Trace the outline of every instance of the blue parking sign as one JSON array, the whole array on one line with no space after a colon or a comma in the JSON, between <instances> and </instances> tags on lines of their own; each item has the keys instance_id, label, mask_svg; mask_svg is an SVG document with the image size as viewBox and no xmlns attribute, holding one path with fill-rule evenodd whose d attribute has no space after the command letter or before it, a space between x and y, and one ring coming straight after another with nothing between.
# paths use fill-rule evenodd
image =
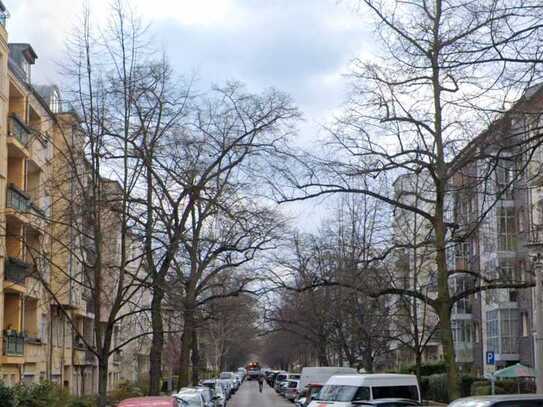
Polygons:
<instances>
[{"instance_id":1,"label":"blue parking sign","mask_svg":"<svg viewBox=\"0 0 543 407\"><path fill-rule=\"evenodd\" d=\"M487 351L486 354L486 363L489 365L494 365L495 363L495 353L492 351Z\"/></svg>"}]
</instances>

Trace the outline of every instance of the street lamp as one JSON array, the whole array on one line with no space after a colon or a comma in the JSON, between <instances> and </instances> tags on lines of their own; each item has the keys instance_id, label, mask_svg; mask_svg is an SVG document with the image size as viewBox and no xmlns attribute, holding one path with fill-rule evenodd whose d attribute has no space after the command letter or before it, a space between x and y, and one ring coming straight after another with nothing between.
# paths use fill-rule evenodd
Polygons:
<instances>
[{"instance_id":1,"label":"street lamp","mask_svg":"<svg viewBox=\"0 0 543 407\"><path fill-rule=\"evenodd\" d=\"M543 394L543 286L543 241L538 238L537 230L533 235L534 239L527 245L534 254L533 256L535 279L535 334L535 352L534 357L535 363L536 385L537 393Z\"/></svg>"}]
</instances>

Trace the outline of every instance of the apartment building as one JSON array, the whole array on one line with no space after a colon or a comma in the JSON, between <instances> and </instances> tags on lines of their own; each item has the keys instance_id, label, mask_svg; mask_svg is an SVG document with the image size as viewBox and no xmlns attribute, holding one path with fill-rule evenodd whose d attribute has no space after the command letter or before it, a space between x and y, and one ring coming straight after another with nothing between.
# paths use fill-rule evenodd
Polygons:
<instances>
[{"instance_id":1,"label":"apartment building","mask_svg":"<svg viewBox=\"0 0 543 407\"><path fill-rule=\"evenodd\" d=\"M543 238L543 184L541 174L543 152L541 146L533 151L522 141L535 139L541 127L540 112L543 112L543 87L537 86L528 90L511 110L475 140L460 154L469 154L474 151L484 159L470 160L451 182L448 202L450 221L456 225L448 252L448 270L464 271L468 273L456 273L450 279L450 292L461 291L477 283L470 273L480 274L484 279L519 285L533 280L529 243ZM457 361L461 371L479 375L519 362L534 367L534 288L515 289L506 288L485 291L457 302L452 310L451 323ZM422 237L412 231L418 225L412 214L398 210L395 221L395 237L402 236L406 243L406 230L423 242L425 233L422 226ZM412 276L413 264L423 264L428 258L427 253L418 253L410 249L403 252L404 263L399 263L398 269L404 277ZM402 195L408 199L420 184L424 185L424 175L410 177L400 177L395 184L397 196ZM432 286L431 261L428 261L429 272L420 274L421 280ZM495 355L495 364L488 364L485 357L488 351Z\"/></svg>"},{"instance_id":2,"label":"apartment building","mask_svg":"<svg viewBox=\"0 0 543 407\"><path fill-rule=\"evenodd\" d=\"M0 228L4 231L0 237L0 319L2 334L0 365L0 380L6 384L33 383L46 380L58 383L75 395L96 394L98 382L97 358L89 348L95 343L95 327L106 318L108 303L104 301L101 321L96 321L96 305L89 280L92 276L95 251L90 218L86 214L80 193L85 184L86 165L82 130L79 125L79 118L72 108L63 101L60 91L56 86L38 86L32 82L32 68L38 57L30 44L9 43L6 28L7 11L0 0L0 209ZM101 211L108 240L102 244L111 271L107 273L113 286L116 277L115 266L119 262L120 226L114 198L116 186L114 181L102 179L101 183L108 196ZM128 372L121 373L122 351L110 356L108 389L112 390L123 378L133 378ZM114 333L113 347L117 347L122 339L122 326L117 326ZM144 357L149 351L142 343L138 350L141 368L145 368ZM138 242L129 239L128 245L134 250Z\"/></svg>"},{"instance_id":3,"label":"apartment building","mask_svg":"<svg viewBox=\"0 0 543 407\"><path fill-rule=\"evenodd\" d=\"M436 296L437 284L435 265L435 251L431 237L432 231L430 223L421 216L405 209L397 208L394 213L393 230L394 243L400 248L395 250L393 283L399 288L417 290L432 298ZM437 317L432 308L425 303L412 297L404 297L388 300L393 302L388 304L389 309L395 309L392 313L394 316L391 331L396 338L392 346L397 350L396 355L397 365L403 365L415 362L418 352L421 361L428 363L439 360L441 353L441 347L437 329ZM407 174L397 178L394 184L394 198L406 205L417 207L427 211L431 211L432 190L433 186L429 177L424 174Z\"/></svg>"}]
</instances>

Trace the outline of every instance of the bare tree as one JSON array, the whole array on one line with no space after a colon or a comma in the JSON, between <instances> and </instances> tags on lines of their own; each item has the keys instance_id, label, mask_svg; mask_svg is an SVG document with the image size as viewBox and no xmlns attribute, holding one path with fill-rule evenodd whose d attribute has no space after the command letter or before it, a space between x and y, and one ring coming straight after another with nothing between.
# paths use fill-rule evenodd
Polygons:
<instances>
[{"instance_id":1,"label":"bare tree","mask_svg":"<svg viewBox=\"0 0 543 407\"><path fill-rule=\"evenodd\" d=\"M449 398L460 397L459 378L450 326L451 310L455 302L480 290L510 286L512 281L489 279L481 273L471 273L477 281L471 288L450 294L449 277L462 271L449 268L446 254L448 246L464 238L448 215L452 210L452 196L467 185L458 180L469 178L470 188L480 194L478 218L483 219L504 190L503 185L489 189L497 167L517 157L530 157L532 148L539 143L539 131L532 132L511 125L512 118L531 114L526 98L513 105L525 88L540 78L542 5L537 1L523 0L512 1L498 0L467 2L460 0L442 0L414 2L362 0L359 4L375 19L381 52L372 62L355 61L352 97L343 116L331 130L331 141L325 158L303 158L304 176L290 171L284 171L294 190L282 191L281 200L296 200L336 193L358 193L372 196L391 208L400 209L419 215L430 226L435 260L437 292L434 298L421 291L396 287L375 291L374 295L398 294L411 296L429 305L439 317L440 338L448 371ZM371 180L378 179L386 183L401 175L428 178L427 189L419 198L428 204L421 207L397 198L391 191L375 190Z\"/></svg>"}]
</instances>

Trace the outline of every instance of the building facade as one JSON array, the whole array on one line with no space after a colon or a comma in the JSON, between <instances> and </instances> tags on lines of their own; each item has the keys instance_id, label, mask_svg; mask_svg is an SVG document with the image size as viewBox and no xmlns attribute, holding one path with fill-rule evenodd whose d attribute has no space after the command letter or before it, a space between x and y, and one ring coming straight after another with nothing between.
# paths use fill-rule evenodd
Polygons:
<instances>
[{"instance_id":1,"label":"building facade","mask_svg":"<svg viewBox=\"0 0 543 407\"><path fill-rule=\"evenodd\" d=\"M543 238L543 179L540 175L543 163L543 149L537 145L541 131L540 118L543 107L543 87L537 86L528 90L515 106L461 153L468 154L470 149L480 157L469 161L451 180L449 198L447 204L450 224L454 226L448 250L448 268L452 275L449 280L450 293L461 292L482 281L486 284L498 283L504 285L529 285L533 280L533 266L530 256L530 244ZM457 361L461 371L477 375L482 375L516 363L534 367L534 346L535 342L534 321L534 288L501 288L479 292L456 303L452 309L451 324ZM416 264L423 265L429 259L427 271L419 274L422 281L432 287L432 267L431 254L421 252L418 244L418 252L410 248L403 250L404 262L399 264L397 273L412 277ZM417 223L412 214L398 210L394 235L402 237L403 243L407 243L406 230L420 243L425 239L424 227L413 230ZM396 196L413 197L414 183L424 185L424 175L401 177L396 181ZM487 363L487 354L494 355L494 363Z\"/></svg>"},{"instance_id":2,"label":"building facade","mask_svg":"<svg viewBox=\"0 0 543 407\"><path fill-rule=\"evenodd\" d=\"M6 27L7 11L0 0L0 228L3 232L0 237L0 310L1 338L0 381L8 385L49 381L59 384L75 395L96 394L98 383L97 357L90 349L96 340L95 300L87 280L92 273L93 254L93 238L87 226L90 219L77 209L79 196L75 195L73 172L85 168L84 147L78 116L70 106L64 103L58 87L35 85L32 80L32 68L38 57L29 44L9 43ZM104 243L104 252L112 265L119 259L119 231L118 216L113 206L106 203L102 212L110 239ZM109 358L108 388L112 391L123 379L132 380L134 376L122 371L122 349ZM116 348L121 343L123 326L115 327L112 346ZM142 360L148 348L141 346L138 357ZM103 179L104 190L115 183ZM115 271L108 273L115 280Z\"/></svg>"}]
</instances>

